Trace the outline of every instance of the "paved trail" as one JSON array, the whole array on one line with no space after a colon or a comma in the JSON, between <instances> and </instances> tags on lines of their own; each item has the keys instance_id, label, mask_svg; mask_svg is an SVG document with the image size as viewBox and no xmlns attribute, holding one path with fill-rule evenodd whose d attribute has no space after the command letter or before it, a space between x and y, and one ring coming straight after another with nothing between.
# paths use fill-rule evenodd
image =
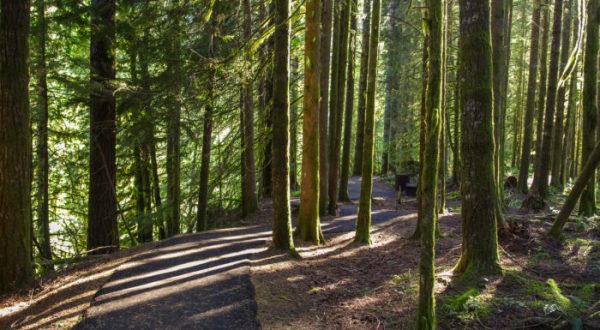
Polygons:
<instances>
[{"instance_id":1,"label":"paved trail","mask_svg":"<svg viewBox=\"0 0 600 330\"><path fill-rule=\"evenodd\" d=\"M81 329L260 329L256 314L257 307L254 298L254 290L250 280L250 260L253 254L266 248L266 243L270 237L270 226L249 227L219 230L176 237L165 241L155 249L142 254L118 268L107 283L96 295L83 320L74 328ZM323 224L325 233L353 232L355 223L356 205L340 205L340 217ZM386 222L398 215L398 211L386 210L373 210L373 224ZM376 181L373 190L373 197L394 198L395 194L392 188ZM350 197L357 201L360 191L360 178L351 178L349 184Z\"/></svg>"}]
</instances>

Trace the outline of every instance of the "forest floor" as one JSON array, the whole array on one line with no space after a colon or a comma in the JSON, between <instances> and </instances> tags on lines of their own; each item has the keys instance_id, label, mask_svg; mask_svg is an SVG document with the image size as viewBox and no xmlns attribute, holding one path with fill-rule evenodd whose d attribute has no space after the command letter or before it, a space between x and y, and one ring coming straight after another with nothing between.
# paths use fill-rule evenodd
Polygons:
<instances>
[{"instance_id":1,"label":"forest floor","mask_svg":"<svg viewBox=\"0 0 600 330\"><path fill-rule=\"evenodd\" d=\"M201 324L201 328L330 329L409 329L413 327L418 289L419 242L409 239L416 226L416 202L406 198L401 206L396 203L394 191L380 179L374 183L372 247L353 244L356 203L340 204L339 216L322 218L327 243L319 247L297 242L297 249L303 258L297 260L268 249L271 204L263 201L259 213L239 224L233 216L219 220L219 224L240 227L182 236L125 250L115 254L87 260L40 282L32 290L11 296L0 297L0 329L16 328L33 329L44 328L59 329L76 327L80 329L127 328L178 328ZM526 214L511 208L507 215L511 230L501 238L501 262L505 270L504 276L487 278L476 283L465 282L453 276L452 269L460 254L460 206L456 192L449 192L447 210L440 220L441 236L437 244L436 291L439 329L526 329L573 328L600 329L600 226L597 220L574 219L566 228L566 239L562 244L547 240L544 235L552 221L550 208L539 214ZM353 200L358 200L360 179L352 178L349 194ZM519 205L520 196L510 196L510 206ZM550 205L561 204L559 199Z\"/></svg>"}]
</instances>

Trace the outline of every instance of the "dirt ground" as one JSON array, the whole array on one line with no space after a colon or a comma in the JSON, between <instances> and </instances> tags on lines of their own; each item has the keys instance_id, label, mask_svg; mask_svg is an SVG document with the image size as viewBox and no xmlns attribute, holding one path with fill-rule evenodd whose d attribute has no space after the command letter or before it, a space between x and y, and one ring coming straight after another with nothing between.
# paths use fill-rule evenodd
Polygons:
<instances>
[{"instance_id":1,"label":"dirt ground","mask_svg":"<svg viewBox=\"0 0 600 330\"><path fill-rule=\"evenodd\" d=\"M504 276L484 279L478 282L466 282L454 276L452 270L460 255L461 243L459 201L449 201L449 211L439 219L442 236L438 241L436 252L436 289L438 329L554 329L571 328L571 324L581 324L583 329L600 329L600 226L592 221L589 227L572 225L567 228L567 239L561 244L547 240L544 235L552 221L549 216L522 214L514 209L506 216L511 229L501 240L500 260L505 272ZM255 256L252 276L256 291L260 323L264 329L413 329L416 310L416 298L418 294L418 273L419 243L409 239L416 226L416 210L414 202L402 205L402 214L385 225L373 228L373 245L368 247L352 243L354 232L327 237L328 242L319 248L304 243L297 248L303 259L297 260L270 250ZM552 278L568 302L563 301L549 283Z\"/></svg>"}]
</instances>

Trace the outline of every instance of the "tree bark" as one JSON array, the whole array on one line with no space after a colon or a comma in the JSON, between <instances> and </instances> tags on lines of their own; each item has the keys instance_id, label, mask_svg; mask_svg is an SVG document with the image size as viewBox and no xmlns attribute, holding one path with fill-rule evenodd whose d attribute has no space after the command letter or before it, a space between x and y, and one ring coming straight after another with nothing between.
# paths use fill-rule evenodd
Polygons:
<instances>
[{"instance_id":1,"label":"tree bark","mask_svg":"<svg viewBox=\"0 0 600 330\"><path fill-rule=\"evenodd\" d=\"M321 7L321 0L309 0L306 4L306 15L304 77L304 103L302 165L301 198L297 232L302 240L310 241L317 245L321 243L323 235L321 229L319 215L319 124L320 78L320 62L319 64L321 42L320 37Z\"/></svg>"},{"instance_id":2,"label":"tree bark","mask_svg":"<svg viewBox=\"0 0 600 330\"><path fill-rule=\"evenodd\" d=\"M28 86L28 71L29 1L17 0L7 0L0 3L0 258L2 262L0 269L0 294L29 285L32 279L31 250L31 171L31 160L32 156Z\"/></svg>"},{"instance_id":3,"label":"tree bark","mask_svg":"<svg viewBox=\"0 0 600 330\"><path fill-rule=\"evenodd\" d=\"M115 14L116 8L114 0L96 0L92 2L90 55L92 91L90 95L90 140L88 218L88 250L97 249L94 253L108 253L118 249L119 241L117 222L116 173L116 120L115 101L113 81L115 77Z\"/></svg>"},{"instance_id":4,"label":"tree bark","mask_svg":"<svg viewBox=\"0 0 600 330\"><path fill-rule=\"evenodd\" d=\"M371 225L371 207L373 172L374 142L374 128L375 124L374 119L376 86L377 78L378 50L380 32L381 0L373 0L373 6L369 47L369 55L366 96L365 121L362 167L361 176L362 176L360 197L355 238L355 242L371 245L370 229Z\"/></svg>"},{"instance_id":5,"label":"tree bark","mask_svg":"<svg viewBox=\"0 0 600 330\"><path fill-rule=\"evenodd\" d=\"M423 168L423 174L420 178L421 194L421 208L422 214L419 225L421 226L421 248L419 268L420 275L419 298L417 317L417 329L423 330L428 329L434 329L436 325L434 289L435 279L435 238L438 213L437 204L437 196L439 167L441 127L443 122L442 103L444 38L444 0L428 0L425 22L428 26L429 35L427 47L429 56L428 67L428 80L426 98L426 142L424 147Z\"/></svg>"},{"instance_id":6,"label":"tree bark","mask_svg":"<svg viewBox=\"0 0 600 330\"><path fill-rule=\"evenodd\" d=\"M255 212L258 207L256 192L256 184L254 148L254 109L251 77L246 76L242 88L243 101L242 122L242 127L244 140L243 145L243 162L244 172L242 187L242 216L246 216ZM251 29L252 21L250 0L243 0L243 14L244 18L243 37L246 41L250 40L252 33ZM251 73L252 56L248 53L245 57L246 67L247 72Z\"/></svg>"},{"instance_id":7,"label":"tree bark","mask_svg":"<svg viewBox=\"0 0 600 330\"><path fill-rule=\"evenodd\" d=\"M528 181L533 135L533 125L535 109L535 99L539 58L539 50L540 42L539 38L540 30L541 0L535 0L534 9L532 16L529 62L528 82L523 133L523 138L520 161L519 174L517 188L518 192L527 193L528 189Z\"/></svg>"},{"instance_id":8,"label":"tree bark","mask_svg":"<svg viewBox=\"0 0 600 330\"><path fill-rule=\"evenodd\" d=\"M455 268L455 272L462 272L464 277L475 277L501 273L501 268L499 264L496 213L497 198L496 193L494 170L493 92L493 80L490 15L490 0L460 0L460 42L459 46L462 119L462 171L461 175L462 217L462 226L463 240L461 257Z\"/></svg>"},{"instance_id":9,"label":"tree bark","mask_svg":"<svg viewBox=\"0 0 600 330\"><path fill-rule=\"evenodd\" d=\"M320 178L319 187L319 208L321 216L327 214L328 182L329 168L328 164L329 140L328 136L329 114L329 105L331 57L332 41L333 6L334 0L322 0L321 23L321 42L319 58L320 70L320 97L321 95L319 110L319 141L320 167L319 174Z\"/></svg>"},{"instance_id":10,"label":"tree bark","mask_svg":"<svg viewBox=\"0 0 600 330\"><path fill-rule=\"evenodd\" d=\"M370 30L371 12L371 0L364 0L363 15L365 16L362 26L361 47L360 70L359 80L358 101L357 115L356 136L354 161L353 172L355 176L360 175L362 170L362 166L364 135L364 126L366 102L366 95L369 49Z\"/></svg>"},{"instance_id":11,"label":"tree bark","mask_svg":"<svg viewBox=\"0 0 600 330\"><path fill-rule=\"evenodd\" d=\"M273 84L273 110L272 114L273 124L273 140L278 142L273 144L272 153L273 214L273 247L291 252L295 251L292 235L290 204L289 173L289 127L290 123L289 104L289 49L290 43L289 0L274 0L275 6L274 19L275 29L273 37L274 41Z\"/></svg>"},{"instance_id":12,"label":"tree bark","mask_svg":"<svg viewBox=\"0 0 600 330\"><path fill-rule=\"evenodd\" d=\"M599 0L590 0L587 9L588 19L586 31L586 43L583 72L584 73L583 92L583 101L582 152L581 156L582 170L581 175L585 174L583 171L586 161L591 157L596 141L596 136L598 109L597 97L598 89L598 42L599 32L598 28L599 20ZM587 185L580 199L579 213L584 216L589 217L593 216L596 211L596 180L590 180Z\"/></svg>"}]
</instances>

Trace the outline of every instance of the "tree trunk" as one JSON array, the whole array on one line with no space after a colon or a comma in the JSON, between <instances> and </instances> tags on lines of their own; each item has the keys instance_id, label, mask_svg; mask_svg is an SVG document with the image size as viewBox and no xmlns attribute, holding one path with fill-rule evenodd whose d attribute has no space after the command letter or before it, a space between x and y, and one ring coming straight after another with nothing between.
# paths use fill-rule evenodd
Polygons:
<instances>
[{"instance_id":1,"label":"tree trunk","mask_svg":"<svg viewBox=\"0 0 600 330\"><path fill-rule=\"evenodd\" d=\"M256 173L254 154L254 109L251 77L246 76L242 88L243 101L242 122L242 126L244 141L243 146L243 164L244 172L242 187L242 216L246 216L255 212L258 207L256 192L256 180L255 171ZM250 40L252 36L251 26L252 22L250 0L243 0L243 13L244 17L243 36L246 41ZM246 67L246 71L251 73L252 56L248 53L245 57Z\"/></svg>"},{"instance_id":2,"label":"tree trunk","mask_svg":"<svg viewBox=\"0 0 600 330\"><path fill-rule=\"evenodd\" d=\"M263 151L262 173L261 188L261 196L266 197L271 197L272 193L272 149L273 145L272 136L273 80L272 60L268 60L270 61L266 64L264 81L262 83L262 102L261 107L264 111L263 116L263 133L266 138ZM264 58L270 58L273 51L273 35L267 39L262 56ZM266 10L263 2L261 2L260 11L261 11L261 15L265 20L267 17ZM272 15L273 9L272 4L269 9ZM272 20L270 24L273 24Z\"/></svg>"},{"instance_id":3,"label":"tree trunk","mask_svg":"<svg viewBox=\"0 0 600 330\"><path fill-rule=\"evenodd\" d=\"M535 173L539 171L543 138L544 119L547 90L547 73L548 69L547 60L549 36L549 27L550 17L549 10L545 3L542 21L543 30L540 63L540 80L537 112L535 152L534 165L534 179L535 177Z\"/></svg>"},{"instance_id":4,"label":"tree trunk","mask_svg":"<svg viewBox=\"0 0 600 330\"><path fill-rule=\"evenodd\" d=\"M338 44L336 48L336 42L335 38L333 51L337 53L334 58L332 65L335 71L336 81L332 86L329 121L329 154L328 213L331 215L336 215L337 209L338 186L342 129L343 118L345 102L346 80L346 67L348 58L350 12L349 0L345 0L341 2L341 10L339 16L339 27Z\"/></svg>"},{"instance_id":5,"label":"tree trunk","mask_svg":"<svg viewBox=\"0 0 600 330\"><path fill-rule=\"evenodd\" d=\"M586 43L583 72L584 74L583 97L583 104L582 151L581 158L582 168L581 177L584 174L583 167L592 154L596 140L596 136L598 109L597 97L598 89L598 41L599 33L598 28L599 20L598 16L599 4L599 0L590 0L587 9L588 19L586 31ZM589 181L580 199L579 212L582 216L590 217L594 215L596 211L596 180L589 180Z\"/></svg>"},{"instance_id":6,"label":"tree trunk","mask_svg":"<svg viewBox=\"0 0 600 330\"><path fill-rule=\"evenodd\" d=\"M321 96L319 108L319 152L320 156L319 171L320 180L319 185L319 211L321 215L327 214L328 181L329 169L327 156L329 151L328 127L329 123L328 115L329 105L329 94L332 40L333 0L322 0L321 23L321 42L319 58L320 66L320 96Z\"/></svg>"},{"instance_id":7,"label":"tree trunk","mask_svg":"<svg viewBox=\"0 0 600 330\"><path fill-rule=\"evenodd\" d=\"M373 0L373 12L370 35L366 98L365 123L362 166L361 177L362 175L360 197L355 238L355 242L371 245L370 229L371 225L371 206L373 175L374 139L374 128L375 124L374 120L376 87L377 77L378 50L380 31L381 0Z\"/></svg>"},{"instance_id":8,"label":"tree trunk","mask_svg":"<svg viewBox=\"0 0 600 330\"><path fill-rule=\"evenodd\" d=\"M424 147L423 168L423 174L420 178L421 194L421 209L422 213L420 222L421 230L421 248L419 268L420 275L419 298L417 317L417 329L435 329L436 324L434 291L435 277L435 239L438 209L437 208L437 196L440 148L440 138L442 122L442 105L444 37L444 0L428 0L425 21L428 26L429 35L427 47L429 56L427 93L426 98L426 142Z\"/></svg>"},{"instance_id":9,"label":"tree trunk","mask_svg":"<svg viewBox=\"0 0 600 330\"><path fill-rule=\"evenodd\" d=\"M28 69L29 1L15 0L7 0L0 3L0 200L0 256L2 263L0 270L0 294L28 285L32 279L31 250L31 171L31 134L29 126L30 116L28 93Z\"/></svg>"},{"instance_id":10,"label":"tree trunk","mask_svg":"<svg viewBox=\"0 0 600 330\"><path fill-rule=\"evenodd\" d=\"M196 230L199 231L204 231L209 229L209 225L207 215L207 211L209 195L209 179L212 139L213 113L216 99L215 95L216 69L217 64L215 59L216 55L217 29L218 31L216 13L213 13L211 20L211 31L208 50L208 67L207 103L205 110L203 121L203 132L200 175Z\"/></svg>"},{"instance_id":11,"label":"tree trunk","mask_svg":"<svg viewBox=\"0 0 600 330\"><path fill-rule=\"evenodd\" d=\"M350 30L349 53L347 65L347 76L346 101L345 103L346 107L344 119L343 149L339 190L339 200L344 201L351 201L348 192L348 182L350 174L350 157L352 130L352 121L354 113L354 97L355 85L354 70L356 50L356 39L357 17L358 13L356 0L350 0L351 21Z\"/></svg>"},{"instance_id":12,"label":"tree trunk","mask_svg":"<svg viewBox=\"0 0 600 330\"><path fill-rule=\"evenodd\" d=\"M275 29L273 37L274 41L273 82L273 110L272 114L273 124L273 140L278 142L273 144L272 152L273 213L273 247L294 252L294 243L292 237L292 230L290 206L289 171L289 127L290 123L289 106L289 49L290 43L289 0L275 0L275 6L274 19Z\"/></svg>"},{"instance_id":13,"label":"tree trunk","mask_svg":"<svg viewBox=\"0 0 600 330\"><path fill-rule=\"evenodd\" d=\"M582 195L589 184L589 182L595 180L595 174L596 170L600 164L600 142L592 151L582 169L582 171L559 213L549 233L550 236L556 239L561 238L563 231L563 227L568 220L578 200Z\"/></svg>"},{"instance_id":14,"label":"tree trunk","mask_svg":"<svg viewBox=\"0 0 600 330\"><path fill-rule=\"evenodd\" d=\"M362 166L364 135L364 122L365 118L366 96L368 65L370 31L371 9L371 0L364 0L363 5L363 13L365 17L362 26L361 47L360 70L359 83L356 133L355 150L353 172L355 176L360 175L362 170Z\"/></svg>"},{"instance_id":15,"label":"tree trunk","mask_svg":"<svg viewBox=\"0 0 600 330\"><path fill-rule=\"evenodd\" d=\"M90 95L90 153L88 215L88 250L97 249L94 253L105 253L115 251L119 245L119 237L117 225L116 172L116 123L115 100L113 82L115 78L115 59L114 55L115 25L115 12L116 8L114 0L96 0L92 3L90 56L91 66L91 82L94 89Z\"/></svg>"},{"instance_id":16,"label":"tree trunk","mask_svg":"<svg viewBox=\"0 0 600 330\"><path fill-rule=\"evenodd\" d=\"M533 125L535 109L535 99L538 67L539 49L540 43L539 38L540 30L541 0L535 0L534 9L532 16L530 49L527 94L523 131L523 141L522 143L517 190L523 193L527 193L528 189L528 181L533 135Z\"/></svg>"},{"instance_id":17,"label":"tree trunk","mask_svg":"<svg viewBox=\"0 0 600 330\"><path fill-rule=\"evenodd\" d=\"M461 257L455 268L455 272L462 272L464 277L475 277L501 273L501 268L499 264L496 216L496 205L497 201L494 171L493 91L493 80L490 17L490 2L478 0L460 0L460 28L461 34L459 47L462 118L462 171L461 175L462 217L462 230L463 240Z\"/></svg>"},{"instance_id":18,"label":"tree trunk","mask_svg":"<svg viewBox=\"0 0 600 330\"><path fill-rule=\"evenodd\" d=\"M48 145L48 100L47 77L46 50L46 46L47 24L45 16L45 5L43 0L37 0L35 4L35 8L37 19L36 35L37 39L36 77L37 131L38 135L36 148L38 168L37 175L37 192L36 196L37 202L37 239L39 247L39 254L42 260L48 262L52 262L52 254L50 240L49 224L48 187L49 164ZM51 263L43 263L43 272L52 271L54 268Z\"/></svg>"},{"instance_id":19,"label":"tree trunk","mask_svg":"<svg viewBox=\"0 0 600 330\"><path fill-rule=\"evenodd\" d=\"M182 69L181 68L181 42L179 32L179 24L177 23L173 28L173 37L169 44L169 48L168 70L172 95L170 96L169 105L167 127L167 188L166 223L167 236L170 237L180 233L180 201L181 203L180 172L181 159L180 152L181 118ZM171 9L172 13L175 17L179 17L179 1L177 1Z\"/></svg>"},{"instance_id":20,"label":"tree trunk","mask_svg":"<svg viewBox=\"0 0 600 330\"><path fill-rule=\"evenodd\" d=\"M320 36L321 8L321 0L309 0L306 5L305 55L304 76L304 103L302 165L301 200L298 221L297 233L303 241L311 241L318 246L323 236L321 229L319 215L319 130L320 68L319 57L321 43Z\"/></svg>"},{"instance_id":21,"label":"tree trunk","mask_svg":"<svg viewBox=\"0 0 600 330\"><path fill-rule=\"evenodd\" d=\"M551 172L551 185L561 190L564 185L561 179L561 170L563 154L563 135L564 115L566 95L566 89L569 85L565 83L558 87L556 110L556 121L554 127L552 146L552 156L553 158ZM570 0L566 0L564 4L564 12L562 32L562 40L560 66L561 73L567 67L570 54L571 19L571 10L572 8Z\"/></svg>"}]
</instances>

